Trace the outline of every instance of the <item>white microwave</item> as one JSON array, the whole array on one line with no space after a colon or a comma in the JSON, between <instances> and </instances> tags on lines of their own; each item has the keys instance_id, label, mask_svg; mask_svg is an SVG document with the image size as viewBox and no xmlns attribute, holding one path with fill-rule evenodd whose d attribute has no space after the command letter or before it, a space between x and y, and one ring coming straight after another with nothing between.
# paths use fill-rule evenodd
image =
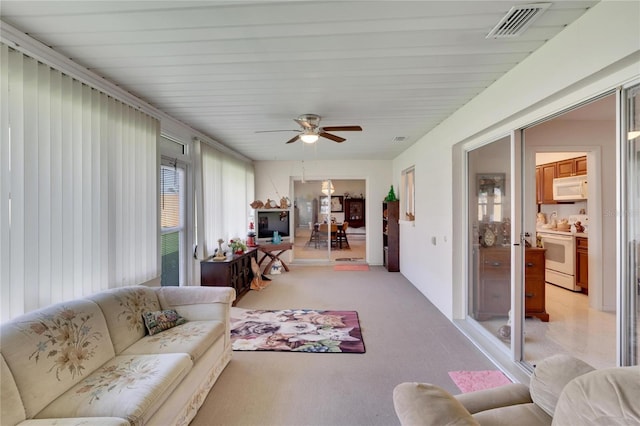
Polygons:
<instances>
[{"instance_id":1,"label":"white microwave","mask_svg":"<svg viewBox=\"0 0 640 426\"><path fill-rule=\"evenodd\" d=\"M587 178L584 176L575 176L560 178L555 178L553 181L553 199L556 201L564 201L587 200Z\"/></svg>"}]
</instances>

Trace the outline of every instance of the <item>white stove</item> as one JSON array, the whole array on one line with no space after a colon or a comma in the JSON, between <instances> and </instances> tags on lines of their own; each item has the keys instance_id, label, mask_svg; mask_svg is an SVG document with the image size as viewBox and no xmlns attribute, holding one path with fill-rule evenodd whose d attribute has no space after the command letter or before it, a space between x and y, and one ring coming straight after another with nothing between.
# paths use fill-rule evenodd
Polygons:
<instances>
[{"instance_id":1,"label":"white stove","mask_svg":"<svg viewBox=\"0 0 640 426\"><path fill-rule=\"evenodd\" d=\"M572 291L580 291L581 287L576 285L575 272L575 229L573 225L579 221L585 228L585 234L588 228L588 219L587 215L570 215L567 219L572 226L570 231L562 231L541 229L538 233L542 242L542 246L546 249L545 256L545 281L562 287Z\"/></svg>"}]
</instances>

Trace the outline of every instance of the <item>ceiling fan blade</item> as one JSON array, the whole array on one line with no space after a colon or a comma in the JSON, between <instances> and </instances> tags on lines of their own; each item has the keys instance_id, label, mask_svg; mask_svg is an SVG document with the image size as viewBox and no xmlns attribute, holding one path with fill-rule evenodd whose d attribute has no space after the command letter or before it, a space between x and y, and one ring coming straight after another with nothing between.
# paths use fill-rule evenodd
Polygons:
<instances>
[{"instance_id":1,"label":"ceiling fan blade","mask_svg":"<svg viewBox=\"0 0 640 426\"><path fill-rule=\"evenodd\" d=\"M362 127L360 126L354 125L356 126L332 126L322 127L323 132L324 131L362 131Z\"/></svg>"},{"instance_id":2,"label":"ceiling fan blade","mask_svg":"<svg viewBox=\"0 0 640 426\"><path fill-rule=\"evenodd\" d=\"M292 143L297 141L299 139L299 135L296 135L296 136L287 141L286 144Z\"/></svg>"},{"instance_id":3,"label":"ceiling fan blade","mask_svg":"<svg viewBox=\"0 0 640 426\"><path fill-rule=\"evenodd\" d=\"M300 130L297 130L287 129L285 130L272 130L256 131L253 133L261 133L278 132L300 132Z\"/></svg>"},{"instance_id":4,"label":"ceiling fan blade","mask_svg":"<svg viewBox=\"0 0 640 426\"><path fill-rule=\"evenodd\" d=\"M323 137L334 141L340 143L346 140L345 138L339 137L339 136L324 132L320 132L319 135Z\"/></svg>"},{"instance_id":5,"label":"ceiling fan blade","mask_svg":"<svg viewBox=\"0 0 640 426\"><path fill-rule=\"evenodd\" d=\"M300 118L295 118L294 121L295 121L301 126L306 129L312 129L315 127L307 121L299 119Z\"/></svg>"}]
</instances>

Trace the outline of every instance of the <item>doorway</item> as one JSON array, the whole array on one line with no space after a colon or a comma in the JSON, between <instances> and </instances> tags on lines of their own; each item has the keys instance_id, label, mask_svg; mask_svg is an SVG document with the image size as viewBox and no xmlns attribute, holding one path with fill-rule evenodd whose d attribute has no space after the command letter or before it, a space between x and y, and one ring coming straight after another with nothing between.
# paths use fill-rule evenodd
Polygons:
<instances>
[{"instance_id":1,"label":"doorway","mask_svg":"<svg viewBox=\"0 0 640 426\"><path fill-rule=\"evenodd\" d=\"M297 263L340 262L366 262L366 200L364 196L366 192L366 181L362 179L328 179L324 180L293 180L294 206L294 221L295 233L293 261Z\"/></svg>"},{"instance_id":2,"label":"doorway","mask_svg":"<svg viewBox=\"0 0 640 426\"><path fill-rule=\"evenodd\" d=\"M549 317L547 322L535 317L526 317L523 324L523 360L532 365L553 354L565 353L581 358L598 369L616 366L616 311L615 218L602 213L606 205L615 205L616 184L613 173L604 174L601 170L615 170L616 134L616 94L610 94L527 128L523 131L524 148L524 228L532 237L531 244L545 250L545 310ZM559 195L565 183L583 189L583 194L565 197Z\"/></svg>"}]
</instances>

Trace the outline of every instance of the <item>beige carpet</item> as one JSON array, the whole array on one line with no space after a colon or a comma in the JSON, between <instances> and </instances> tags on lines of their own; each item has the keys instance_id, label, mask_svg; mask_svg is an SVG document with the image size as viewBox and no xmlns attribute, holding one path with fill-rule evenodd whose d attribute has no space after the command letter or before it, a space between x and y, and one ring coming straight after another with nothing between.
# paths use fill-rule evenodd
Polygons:
<instances>
[{"instance_id":1,"label":"beige carpet","mask_svg":"<svg viewBox=\"0 0 640 426\"><path fill-rule=\"evenodd\" d=\"M393 408L392 393L394 386L405 381L425 381L440 385L454 394L460 392L449 376L448 371L465 370L488 370L496 368L425 298L400 273L389 273L382 267L371 267L370 271L345 273L333 270L331 266L293 266L290 272L272 276L272 284L261 292L251 291L237 303L242 308L282 309L299 308L354 310L358 312L367 351L363 354L311 354L276 352L234 352L231 363L223 372L193 422L192 426L238 425L399 425Z\"/></svg>"}]
</instances>

